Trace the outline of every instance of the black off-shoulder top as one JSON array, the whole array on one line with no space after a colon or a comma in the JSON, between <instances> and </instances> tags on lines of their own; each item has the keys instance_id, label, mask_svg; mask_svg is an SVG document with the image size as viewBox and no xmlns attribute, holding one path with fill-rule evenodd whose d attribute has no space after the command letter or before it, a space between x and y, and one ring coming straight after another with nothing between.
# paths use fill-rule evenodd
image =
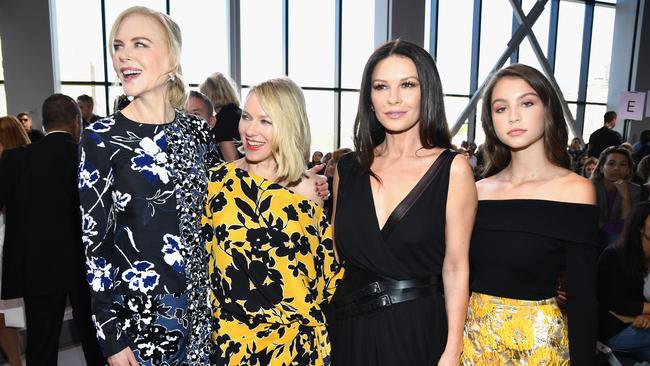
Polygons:
<instances>
[{"instance_id":1,"label":"black off-shoulder top","mask_svg":"<svg viewBox=\"0 0 650 366\"><path fill-rule=\"evenodd\" d=\"M495 296L526 300L538 300L556 297L560 269L566 268L567 280L567 310L571 365L593 365L597 332L596 274L598 251L597 247L598 207L591 205L532 199L513 199L509 200L480 200L470 247L471 280L470 287L472 291Z\"/></svg>"}]
</instances>

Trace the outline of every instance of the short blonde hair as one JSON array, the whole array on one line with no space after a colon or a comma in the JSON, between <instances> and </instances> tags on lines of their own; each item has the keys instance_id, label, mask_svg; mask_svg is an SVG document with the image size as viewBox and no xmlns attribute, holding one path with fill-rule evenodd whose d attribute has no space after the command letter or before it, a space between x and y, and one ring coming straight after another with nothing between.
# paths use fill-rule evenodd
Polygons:
<instances>
[{"instance_id":1,"label":"short blonde hair","mask_svg":"<svg viewBox=\"0 0 650 366\"><path fill-rule=\"evenodd\" d=\"M132 15L142 15L150 17L159 23L164 31L164 35L167 41L172 72L175 77L167 83L166 93L169 103L175 108L183 108L187 96L186 87L182 75L182 70L180 65L182 44L182 37L180 28L170 17L162 13L143 6L135 6L127 9L118 15L111 29L109 39L109 45L110 55L113 56L114 51L112 45L115 39L119 27L126 18Z\"/></svg>"},{"instance_id":2,"label":"short blonde hair","mask_svg":"<svg viewBox=\"0 0 650 366\"><path fill-rule=\"evenodd\" d=\"M237 93L231 81L226 76L219 72L216 72L208 77L200 86L199 90L210 99L217 110L226 105L233 104L239 107L239 101Z\"/></svg>"},{"instance_id":3,"label":"short blonde hair","mask_svg":"<svg viewBox=\"0 0 650 366\"><path fill-rule=\"evenodd\" d=\"M273 124L273 140L271 146L274 158L278 166L277 171L278 181L292 183L297 182L305 173L305 163L308 159L311 139L309 121L307 116L304 96L300 87L288 78L276 78L261 83L251 88L249 95L255 94L263 110L270 118Z\"/></svg>"}]
</instances>

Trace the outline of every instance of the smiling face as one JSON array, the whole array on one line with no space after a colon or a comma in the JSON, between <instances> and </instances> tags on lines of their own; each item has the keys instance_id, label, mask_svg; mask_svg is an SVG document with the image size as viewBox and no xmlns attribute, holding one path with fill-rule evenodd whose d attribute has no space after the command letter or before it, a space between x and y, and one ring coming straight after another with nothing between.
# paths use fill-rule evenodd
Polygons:
<instances>
[{"instance_id":1,"label":"smiling face","mask_svg":"<svg viewBox=\"0 0 650 366\"><path fill-rule=\"evenodd\" d=\"M491 107L491 116L498 139L513 150L518 150L526 148L536 143L543 143L546 110L544 105L535 90L523 79L512 77L504 77L496 83L492 92Z\"/></svg>"},{"instance_id":2,"label":"smiling face","mask_svg":"<svg viewBox=\"0 0 650 366\"><path fill-rule=\"evenodd\" d=\"M390 132L402 132L410 129L418 123L420 118L420 103L421 97L420 84L416 67L413 61L407 57L395 56L390 56L377 63L372 75L372 81L371 102L378 120L385 129Z\"/></svg>"},{"instance_id":3,"label":"smiling face","mask_svg":"<svg viewBox=\"0 0 650 366\"><path fill-rule=\"evenodd\" d=\"M113 45L113 54L112 58L113 66L123 85L124 93L129 96L138 97L153 93L163 94L166 83L172 70L168 44L162 25L152 17L136 13L127 16L118 27Z\"/></svg>"},{"instance_id":4,"label":"smiling face","mask_svg":"<svg viewBox=\"0 0 650 366\"><path fill-rule=\"evenodd\" d=\"M272 148L273 138L273 121L262 108L256 95L253 91L249 96L243 109L241 118L239 124L239 131L245 152L246 160L250 163L260 163L274 161Z\"/></svg>"}]
</instances>

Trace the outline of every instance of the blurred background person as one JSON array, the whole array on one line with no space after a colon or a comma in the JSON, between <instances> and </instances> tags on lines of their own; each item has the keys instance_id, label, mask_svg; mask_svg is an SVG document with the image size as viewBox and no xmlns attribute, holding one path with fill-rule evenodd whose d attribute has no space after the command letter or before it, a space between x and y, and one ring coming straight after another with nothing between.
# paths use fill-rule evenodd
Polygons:
<instances>
[{"instance_id":1,"label":"blurred background person","mask_svg":"<svg viewBox=\"0 0 650 366\"><path fill-rule=\"evenodd\" d=\"M598 160L598 164L592 174L591 179L596 189L597 203L599 207L599 238L602 251L606 246L615 243L623 229L624 224L631 211L634 204L640 201L641 191L640 186L630 181L633 167L631 155L629 150L618 146L611 146L602 151Z\"/></svg>"},{"instance_id":2,"label":"blurred background person","mask_svg":"<svg viewBox=\"0 0 650 366\"><path fill-rule=\"evenodd\" d=\"M211 125L219 150L224 161L232 161L239 158L240 155L237 149L238 143L241 140L239 135L238 126L241 115L241 110L236 90L228 78L220 72L216 72L208 77L200 86L200 92L207 96L213 104L214 109L216 113L216 124Z\"/></svg>"},{"instance_id":3,"label":"blurred background person","mask_svg":"<svg viewBox=\"0 0 650 366\"><path fill-rule=\"evenodd\" d=\"M650 361L650 202L643 202L635 206L625 227L624 231L616 245L608 247L600 256L598 268L598 297L600 305L599 320L599 335L601 340L614 350L626 351L645 361Z\"/></svg>"},{"instance_id":4,"label":"blurred background person","mask_svg":"<svg viewBox=\"0 0 650 366\"><path fill-rule=\"evenodd\" d=\"M19 112L16 117L21 123L29 138L31 143L37 142L43 139L44 135L42 131L33 128L33 123L31 115L27 112Z\"/></svg>"},{"instance_id":5,"label":"blurred background person","mask_svg":"<svg viewBox=\"0 0 650 366\"><path fill-rule=\"evenodd\" d=\"M83 126L84 128L96 121L102 118L94 113L94 102L93 98L85 94L83 94L77 97L77 103L81 111L83 120Z\"/></svg>"}]
</instances>

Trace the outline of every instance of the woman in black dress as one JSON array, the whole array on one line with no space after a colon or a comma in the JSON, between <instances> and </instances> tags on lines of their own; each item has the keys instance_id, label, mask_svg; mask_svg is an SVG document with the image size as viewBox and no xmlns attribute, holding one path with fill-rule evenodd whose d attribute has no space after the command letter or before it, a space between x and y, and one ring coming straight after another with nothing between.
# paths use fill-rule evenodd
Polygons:
<instances>
[{"instance_id":1,"label":"woman in black dress","mask_svg":"<svg viewBox=\"0 0 650 366\"><path fill-rule=\"evenodd\" d=\"M445 117L441 84L434 62L427 52L415 44L398 40L385 43L373 53L365 66L354 136L355 152L345 156L339 161L334 179L335 205L333 218L335 239L340 261L346 268L345 277L334 298L334 310L329 319L332 342L332 364L339 366L354 365L458 365L462 345L462 331L468 299L468 245L476 208L476 193L472 171L466 159L450 151L450 136Z\"/></svg>"},{"instance_id":2,"label":"woman in black dress","mask_svg":"<svg viewBox=\"0 0 650 366\"><path fill-rule=\"evenodd\" d=\"M499 71L490 82L483 97L482 123L485 134L486 178L477 183L479 201L470 253L472 291L467 317L462 365L570 365L593 365L596 342L597 313L595 287L595 276L597 252L596 238L598 210L595 205L595 191L590 181L570 171L570 159L566 151L567 129L559 98L544 75L530 66L514 64ZM566 266L568 327L555 300L559 270Z\"/></svg>"}]
</instances>

